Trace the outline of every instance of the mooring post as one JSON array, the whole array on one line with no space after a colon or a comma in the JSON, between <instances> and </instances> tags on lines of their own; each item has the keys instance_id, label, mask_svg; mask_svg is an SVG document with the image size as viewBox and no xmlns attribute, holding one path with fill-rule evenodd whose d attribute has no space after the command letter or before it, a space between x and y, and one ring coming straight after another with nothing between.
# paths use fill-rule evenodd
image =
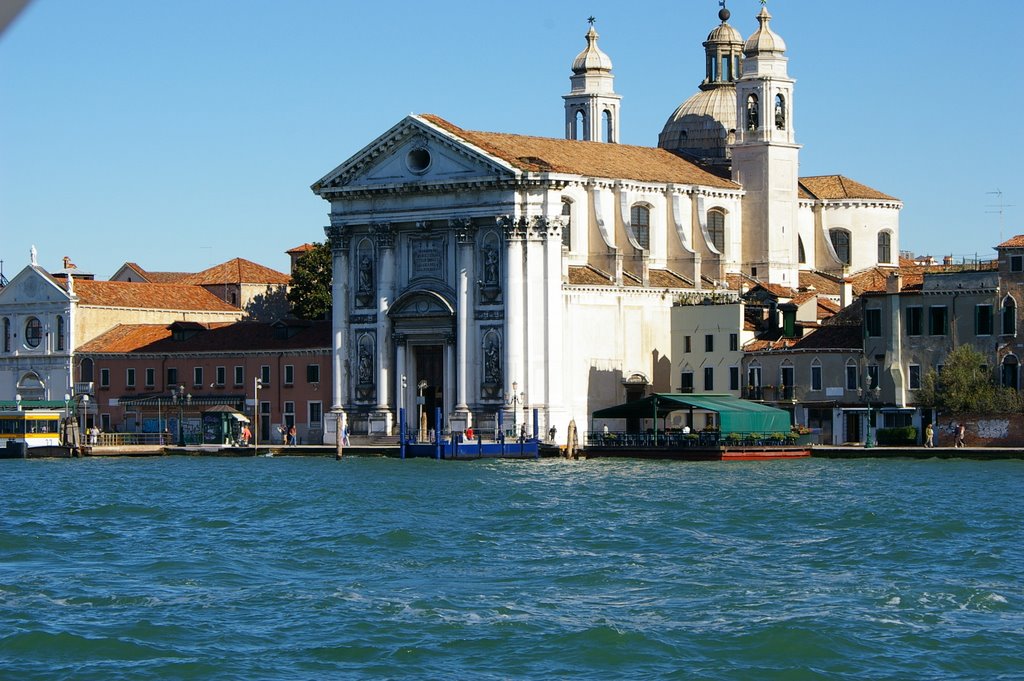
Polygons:
<instances>
[{"instance_id":1,"label":"mooring post","mask_svg":"<svg viewBox=\"0 0 1024 681\"><path fill-rule=\"evenodd\" d=\"M404 407L401 407L399 411L400 458L404 460L406 457L406 411Z\"/></svg>"}]
</instances>

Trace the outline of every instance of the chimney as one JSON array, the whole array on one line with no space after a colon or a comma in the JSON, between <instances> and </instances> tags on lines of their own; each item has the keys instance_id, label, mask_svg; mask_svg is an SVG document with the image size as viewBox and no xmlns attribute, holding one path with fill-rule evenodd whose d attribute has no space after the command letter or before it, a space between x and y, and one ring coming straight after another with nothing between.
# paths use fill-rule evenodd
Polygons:
<instances>
[{"instance_id":1,"label":"chimney","mask_svg":"<svg viewBox=\"0 0 1024 681\"><path fill-rule=\"evenodd\" d=\"M891 294L899 293L902 288L903 279L901 274L898 272L894 272L887 277L886 293Z\"/></svg>"},{"instance_id":2,"label":"chimney","mask_svg":"<svg viewBox=\"0 0 1024 681\"><path fill-rule=\"evenodd\" d=\"M843 281L840 285L840 304L841 308L847 308L853 301L853 285L847 281Z\"/></svg>"},{"instance_id":3,"label":"chimney","mask_svg":"<svg viewBox=\"0 0 1024 681\"><path fill-rule=\"evenodd\" d=\"M776 300L772 300L769 302L768 317L768 329L773 331L779 328L778 309L778 304Z\"/></svg>"}]
</instances>

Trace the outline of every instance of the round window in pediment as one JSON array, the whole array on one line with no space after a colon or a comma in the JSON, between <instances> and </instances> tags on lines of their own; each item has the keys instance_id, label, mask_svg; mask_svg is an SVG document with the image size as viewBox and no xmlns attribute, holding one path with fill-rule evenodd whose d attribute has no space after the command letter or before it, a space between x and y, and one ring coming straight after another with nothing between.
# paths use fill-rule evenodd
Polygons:
<instances>
[{"instance_id":1,"label":"round window in pediment","mask_svg":"<svg viewBox=\"0 0 1024 681\"><path fill-rule=\"evenodd\" d=\"M432 160L431 155L428 149L424 147L420 147L410 150L406 157L406 163L408 168L413 172L419 174L425 173L429 169Z\"/></svg>"}]
</instances>

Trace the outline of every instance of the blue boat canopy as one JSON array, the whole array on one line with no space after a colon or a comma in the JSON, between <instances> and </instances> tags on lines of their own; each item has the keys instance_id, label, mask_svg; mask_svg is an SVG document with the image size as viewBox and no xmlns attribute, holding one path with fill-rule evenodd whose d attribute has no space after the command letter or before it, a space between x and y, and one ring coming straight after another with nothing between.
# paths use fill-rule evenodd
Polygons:
<instances>
[{"instance_id":1,"label":"blue boat canopy","mask_svg":"<svg viewBox=\"0 0 1024 681\"><path fill-rule=\"evenodd\" d=\"M696 395L668 393L657 393L642 399L595 411L593 418L664 418L672 412L698 410L718 413L721 433L767 433L789 432L791 425L790 415L787 411L755 402L748 401L725 394L704 394Z\"/></svg>"}]
</instances>

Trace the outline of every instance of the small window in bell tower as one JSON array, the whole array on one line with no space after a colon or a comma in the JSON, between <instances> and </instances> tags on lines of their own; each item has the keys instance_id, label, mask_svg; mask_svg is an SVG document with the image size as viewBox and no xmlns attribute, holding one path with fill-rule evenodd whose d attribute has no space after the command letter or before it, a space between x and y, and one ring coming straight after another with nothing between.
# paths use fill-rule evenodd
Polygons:
<instances>
[{"instance_id":1,"label":"small window in bell tower","mask_svg":"<svg viewBox=\"0 0 1024 681\"><path fill-rule=\"evenodd\" d=\"M786 120L785 99L782 94L778 94L775 99L775 126L777 130L786 130Z\"/></svg>"},{"instance_id":2,"label":"small window in bell tower","mask_svg":"<svg viewBox=\"0 0 1024 681\"><path fill-rule=\"evenodd\" d=\"M758 98L756 94L750 94L747 99L747 126L748 130L757 130L759 127L759 123Z\"/></svg>"}]
</instances>

